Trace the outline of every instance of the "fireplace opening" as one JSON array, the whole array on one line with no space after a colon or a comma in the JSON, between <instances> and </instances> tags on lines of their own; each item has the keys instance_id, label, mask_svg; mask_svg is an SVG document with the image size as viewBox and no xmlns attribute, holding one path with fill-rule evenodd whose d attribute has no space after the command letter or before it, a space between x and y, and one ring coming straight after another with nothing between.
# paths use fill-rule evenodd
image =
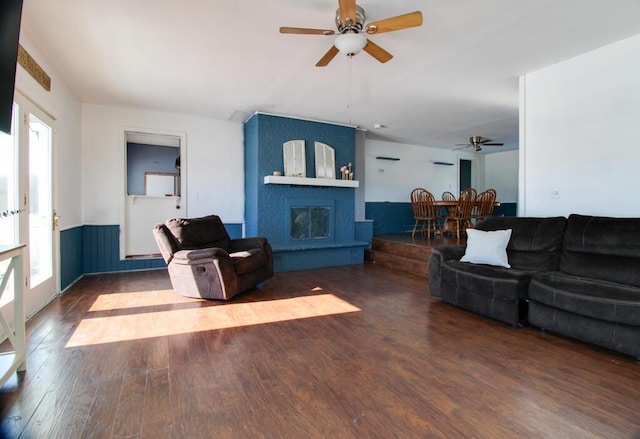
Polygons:
<instances>
[{"instance_id":1,"label":"fireplace opening","mask_svg":"<svg viewBox=\"0 0 640 439\"><path fill-rule=\"evenodd\" d=\"M291 219L290 239L304 239L329 238L329 221L330 209L327 207L292 207L290 211Z\"/></svg>"},{"instance_id":2,"label":"fireplace opening","mask_svg":"<svg viewBox=\"0 0 640 439\"><path fill-rule=\"evenodd\" d=\"M288 232L287 241L292 243L303 240L328 241L333 239L333 217L334 213L332 200L287 200L286 207L286 229Z\"/></svg>"}]
</instances>

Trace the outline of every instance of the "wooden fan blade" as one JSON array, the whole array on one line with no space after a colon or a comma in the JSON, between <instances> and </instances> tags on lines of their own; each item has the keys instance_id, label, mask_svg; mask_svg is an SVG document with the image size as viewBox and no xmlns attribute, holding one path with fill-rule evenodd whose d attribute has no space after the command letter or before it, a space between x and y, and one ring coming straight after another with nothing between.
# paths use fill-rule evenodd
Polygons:
<instances>
[{"instance_id":1,"label":"wooden fan blade","mask_svg":"<svg viewBox=\"0 0 640 439\"><path fill-rule=\"evenodd\" d=\"M505 144L503 143L482 143L483 146L502 146Z\"/></svg>"},{"instance_id":2,"label":"wooden fan blade","mask_svg":"<svg viewBox=\"0 0 640 439\"><path fill-rule=\"evenodd\" d=\"M320 35L332 35L336 32L332 30L320 29L310 29L306 28L286 27L280 27L280 33L287 34L297 34Z\"/></svg>"},{"instance_id":3,"label":"wooden fan blade","mask_svg":"<svg viewBox=\"0 0 640 439\"><path fill-rule=\"evenodd\" d=\"M388 61L394 57L390 53L383 49L379 46L371 41L372 40L367 39L367 45L362 49L380 62L384 63Z\"/></svg>"},{"instance_id":4,"label":"wooden fan blade","mask_svg":"<svg viewBox=\"0 0 640 439\"><path fill-rule=\"evenodd\" d=\"M338 0L339 5L341 17L341 23L346 23L349 19L353 25L356 23L356 0Z\"/></svg>"},{"instance_id":5,"label":"wooden fan blade","mask_svg":"<svg viewBox=\"0 0 640 439\"><path fill-rule=\"evenodd\" d=\"M423 22L421 11L416 11L411 13L389 18L375 22L369 23L365 28L367 33L374 34L387 32L400 30L408 28L420 26Z\"/></svg>"},{"instance_id":6,"label":"wooden fan blade","mask_svg":"<svg viewBox=\"0 0 640 439\"><path fill-rule=\"evenodd\" d=\"M339 52L339 51L335 46L331 46L331 47L326 53L316 64L317 67L323 67L327 65Z\"/></svg>"}]
</instances>

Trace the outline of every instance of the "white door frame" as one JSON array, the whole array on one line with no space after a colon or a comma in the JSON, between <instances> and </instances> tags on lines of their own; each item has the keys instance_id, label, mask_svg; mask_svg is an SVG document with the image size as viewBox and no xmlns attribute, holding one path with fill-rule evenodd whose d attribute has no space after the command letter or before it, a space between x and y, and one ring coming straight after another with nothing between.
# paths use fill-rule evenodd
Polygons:
<instances>
[{"instance_id":1,"label":"white door frame","mask_svg":"<svg viewBox=\"0 0 640 439\"><path fill-rule=\"evenodd\" d=\"M181 195L178 201L180 208L175 210L175 217L187 217L187 206L188 202L187 189L187 137L186 132L141 127L127 126L122 126L122 143L120 149L122 168L122 173L121 192L122 196L120 213L119 254L120 260L126 260L127 236L127 225L128 221L127 214L127 204L128 200L127 187L127 140L129 134L143 136L147 135L151 137L170 137L179 139L180 158L181 162L180 177L180 191ZM152 234L151 229L147 233Z\"/></svg>"},{"instance_id":2,"label":"white door frame","mask_svg":"<svg viewBox=\"0 0 640 439\"><path fill-rule=\"evenodd\" d=\"M51 128L51 204L52 210L56 210L56 165L55 161L56 155L56 119L18 90L15 90L14 101L18 103L19 112L17 116L20 148L19 155L19 169L21 208L27 210L21 215L19 230L20 242L28 244L29 240L29 208L30 204L29 181L29 123L28 116L32 114ZM27 318L35 314L60 293L59 257L59 230L56 226L52 231L52 279L32 290L30 275L30 248L27 244L23 261L23 272L27 283L24 295L25 314Z\"/></svg>"}]
</instances>

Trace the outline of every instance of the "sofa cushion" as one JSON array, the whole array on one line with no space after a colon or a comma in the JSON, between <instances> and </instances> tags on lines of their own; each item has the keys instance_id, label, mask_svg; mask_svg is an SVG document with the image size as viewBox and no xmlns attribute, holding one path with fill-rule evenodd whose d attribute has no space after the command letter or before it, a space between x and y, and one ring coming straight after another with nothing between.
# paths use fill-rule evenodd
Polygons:
<instances>
[{"instance_id":1,"label":"sofa cushion","mask_svg":"<svg viewBox=\"0 0 640 439\"><path fill-rule=\"evenodd\" d=\"M484 231L472 229L467 229L467 236L468 238L464 256L459 260L462 262L500 266L510 268L506 251L512 229L491 231Z\"/></svg>"},{"instance_id":2,"label":"sofa cushion","mask_svg":"<svg viewBox=\"0 0 640 439\"><path fill-rule=\"evenodd\" d=\"M228 251L229 249L230 238L222 222L218 216L214 215L204 217L188 219L184 218L174 218L166 221L166 226L170 230L181 249L192 249L218 247Z\"/></svg>"},{"instance_id":3,"label":"sofa cushion","mask_svg":"<svg viewBox=\"0 0 640 439\"><path fill-rule=\"evenodd\" d=\"M442 279L443 297L464 291L487 297L491 297L501 300L513 300L526 299L529 282L534 272L526 270L511 269L483 264L469 264L454 260L449 260L442 263L440 271Z\"/></svg>"},{"instance_id":4,"label":"sofa cushion","mask_svg":"<svg viewBox=\"0 0 640 439\"><path fill-rule=\"evenodd\" d=\"M563 236L567 221L564 217L537 218L531 217L503 217L493 216L485 219L477 224L475 228L482 231L513 229L507 248L508 261L512 268L525 270L544 271L557 270L559 262Z\"/></svg>"},{"instance_id":5,"label":"sofa cushion","mask_svg":"<svg viewBox=\"0 0 640 439\"><path fill-rule=\"evenodd\" d=\"M574 276L559 272L544 272L535 274L531 281L529 291L529 298L533 301L539 302L557 309L561 309L576 314L611 322L640 326L640 288L634 286L593 279Z\"/></svg>"},{"instance_id":6,"label":"sofa cushion","mask_svg":"<svg viewBox=\"0 0 640 439\"><path fill-rule=\"evenodd\" d=\"M538 327L581 340L631 355L636 358L640 358L640 326L628 325L585 316L569 312L534 301L529 304L529 322Z\"/></svg>"},{"instance_id":7,"label":"sofa cushion","mask_svg":"<svg viewBox=\"0 0 640 439\"><path fill-rule=\"evenodd\" d=\"M267 255L263 249L251 249L249 250L231 253L230 256L235 268L235 272L239 275L255 271L265 266L268 262Z\"/></svg>"},{"instance_id":8,"label":"sofa cushion","mask_svg":"<svg viewBox=\"0 0 640 439\"><path fill-rule=\"evenodd\" d=\"M569 217L564 239L562 255L560 262L560 271L573 275L610 281L640 287L640 218L616 218L588 216L574 214Z\"/></svg>"}]
</instances>

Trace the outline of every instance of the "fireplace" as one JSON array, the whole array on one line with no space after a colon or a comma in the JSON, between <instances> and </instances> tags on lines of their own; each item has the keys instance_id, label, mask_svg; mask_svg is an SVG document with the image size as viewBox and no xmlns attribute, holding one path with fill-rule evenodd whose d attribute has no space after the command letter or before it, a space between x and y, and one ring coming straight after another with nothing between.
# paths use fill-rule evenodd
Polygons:
<instances>
[{"instance_id":1,"label":"fireplace","mask_svg":"<svg viewBox=\"0 0 640 439\"><path fill-rule=\"evenodd\" d=\"M305 148L305 178L291 178L286 181L267 181L266 177L271 177L284 169L283 145L293 139L312 145L319 141L335 148L335 164L355 163L355 128L332 124L257 113L244 123L245 159L245 236L266 236L274 251L274 271L289 271L341 265L360 264L364 259L364 249L369 244L365 240L356 240L354 213L355 199L354 186L334 185L330 182L342 182L316 175L314 148ZM324 184L311 184L308 180L321 182Z\"/></svg>"},{"instance_id":2,"label":"fireplace","mask_svg":"<svg viewBox=\"0 0 640 439\"><path fill-rule=\"evenodd\" d=\"M285 240L286 243L290 244L306 242L331 242L334 238L334 215L335 209L333 200L303 199L287 199L285 202L285 230L287 233Z\"/></svg>"}]
</instances>

